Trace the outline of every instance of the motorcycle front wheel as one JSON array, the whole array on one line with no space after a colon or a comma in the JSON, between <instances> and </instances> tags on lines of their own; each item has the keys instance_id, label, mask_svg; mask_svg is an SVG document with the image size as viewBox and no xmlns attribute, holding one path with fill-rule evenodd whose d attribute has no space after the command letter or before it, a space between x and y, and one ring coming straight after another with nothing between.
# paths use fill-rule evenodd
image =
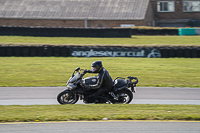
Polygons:
<instances>
[{"instance_id":1,"label":"motorcycle front wheel","mask_svg":"<svg viewBox=\"0 0 200 133\"><path fill-rule=\"evenodd\" d=\"M133 99L133 95L131 91L127 90L122 90L116 93L116 97L118 98L119 103L125 104L129 104L132 100Z\"/></svg>"},{"instance_id":2,"label":"motorcycle front wheel","mask_svg":"<svg viewBox=\"0 0 200 133\"><path fill-rule=\"evenodd\" d=\"M78 101L79 97L79 96L71 92L68 92L64 91L60 93L59 94L57 97L57 101L61 104L74 104Z\"/></svg>"}]
</instances>

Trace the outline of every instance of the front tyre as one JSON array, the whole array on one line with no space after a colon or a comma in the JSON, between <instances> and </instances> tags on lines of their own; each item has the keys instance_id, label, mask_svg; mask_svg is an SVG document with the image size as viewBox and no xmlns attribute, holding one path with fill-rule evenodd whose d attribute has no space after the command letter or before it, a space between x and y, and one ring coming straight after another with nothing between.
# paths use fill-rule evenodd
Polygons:
<instances>
[{"instance_id":1,"label":"front tyre","mask_svg":"<svg viewBox=\"0 0 200 133\"><path fill-rule=\"evenodd\" d=\"M133 99L133 95L131 91L127 90L120 90L122 91L118 91L116 94L117 99L118 98L119 103L125 104L129 104L132 100Z\"/></svg>"},{"instance_id":2,"label":"front tyre","mask_svg":"<svg viewBox=\"0 0 200 133\"><path fill-rule=\"evenodd\" d=\"M57 101L61 104L74 104L78 101L79 97L79 96L74 93L68 91L64 91L60 93L57 97Z\"/></svg>"}]
</instances>

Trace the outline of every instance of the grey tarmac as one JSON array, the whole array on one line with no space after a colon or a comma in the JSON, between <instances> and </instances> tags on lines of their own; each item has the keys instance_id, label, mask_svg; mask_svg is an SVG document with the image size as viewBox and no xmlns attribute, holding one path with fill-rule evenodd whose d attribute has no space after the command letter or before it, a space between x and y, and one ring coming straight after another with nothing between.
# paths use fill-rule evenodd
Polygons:
<instances>
[{"instance_id":1,"label":"grey tarmac","mask_svg":"<svg viewBox=\"0 0 200 133\"><path fill-rule=\"evenodd\" d=\"M188 105L186 104L200 105L200 88L188 88L168 87L136 87L136 93L134 94L134 98L131 103L132 104L177 104ZM65 87L0 87L0 105L51 105L58 104L56 98L59 93L65 89ZM83 102L78 100L77 104L83 104Z\"/></svg>"},{"instance_id":2,"label":"grey tarmac","mask_svg":"<svg viewBox=\"0 0 200 133\"><path fill-rule=\"evenodd\" d=\"M156 121L110 121L104 122L100 121L102 122L61 122L41 123L12 123L0 124L0 133L64 133L62 132L71 133L199 133L200 131L200 122L176 122Z\"/></svg>"},{"instance_id":3,"label":"grey tarmac","mask_svg":"<svg viewBox=\"0 0 200 133\"><path fill-rule=\"evenodd\" d=\"M178 121L109 121L89 122L85 122L81 121L79 122L49 122L41 123L37 122L33 123L0 123L0 133L54 133L68 132L71 133L107 133L105 132L114 133L123 133L127 132L143 133L200 133L200 122ZM173 88L163 87L165 88L157 87L137 87L137 91L134 95L134 100L130 103L135 104L191 104L200 105L200 88ZM0 105L45 105L58 104L56 100L57 94L65 89L65 87L0 87ZM82 102L78 102L78 104L82 104Z\"/></svg>"}]
</instances>

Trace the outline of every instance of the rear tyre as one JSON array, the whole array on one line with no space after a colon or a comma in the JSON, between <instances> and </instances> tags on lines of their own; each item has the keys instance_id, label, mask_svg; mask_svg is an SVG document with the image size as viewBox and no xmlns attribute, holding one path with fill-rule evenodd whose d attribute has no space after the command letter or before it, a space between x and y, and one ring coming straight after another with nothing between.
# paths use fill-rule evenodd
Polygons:
<instances>
[{"instance_id":1,"label":"rear tyre","mask_svg":"<svg viewBox=\"0 0 200 133\"><path fill-rule=\"evenodd\" d=\"M131 91L127 90L122 90L116 93L116 97L118 98L119 103L125 104L129 104L132 100L133 99L133 95Z\"/></svg>"},{"instance_id":2,"label":"rear tyre","mask_svg":"<svg viewBox=\"0 0 200 133\"><path fill-rule=\"evenodd\" d=\"M79 96L71 92L64 91L60 93L57 97L57 101L61 104L74 104L78 101L79 97Z\"/></svg>"}]
</instances>

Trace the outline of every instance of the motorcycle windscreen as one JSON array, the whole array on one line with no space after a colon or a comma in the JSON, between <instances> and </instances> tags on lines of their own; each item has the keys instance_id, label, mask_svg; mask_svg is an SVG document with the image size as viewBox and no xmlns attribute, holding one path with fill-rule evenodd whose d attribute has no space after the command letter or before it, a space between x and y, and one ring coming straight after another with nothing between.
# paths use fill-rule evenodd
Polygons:
<instances>
[{"instance_id":1,"label":"motorcycle windscreen","mask_svg":"<svg viewBox=\"0 0 200 133\"><path fill-rule=\"evenodd\" d=\"M80 73L78 72L73 76L75 77L71 77L68 82L71 83L75 82L79 77L80 79Z\"/></svg>"}]
</instances>

